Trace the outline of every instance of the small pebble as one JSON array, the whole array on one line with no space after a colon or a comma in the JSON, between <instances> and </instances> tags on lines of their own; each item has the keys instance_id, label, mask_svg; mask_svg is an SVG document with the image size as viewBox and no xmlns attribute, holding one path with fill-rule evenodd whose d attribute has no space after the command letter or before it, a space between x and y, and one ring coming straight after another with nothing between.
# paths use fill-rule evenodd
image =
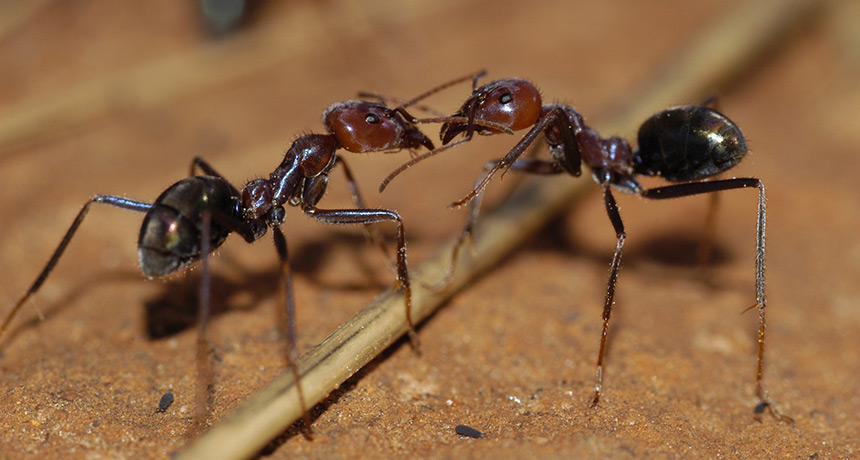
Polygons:
<instances>
[{"instance_id":1,"label":"small pebble","mask_svg":"<svg viewBox=\"0 0 860 460\"><path fill-rule=\"evenodd\" d=\"M156 412L165 412L174 401L174 394L169 391L164 393L161 398L158 405Z\"/></svg>"},{"instance_id":2,"label":"small pebble","mask_svg":"<svg viewBox=\"0 0 860 460\"><path fill-rule=\"evenodd\" d=\"M464 425L458 425L455 427L455 431L458 435L477 439L482 438L486 435L474 428Z\"/></svg>"}]
</instances>

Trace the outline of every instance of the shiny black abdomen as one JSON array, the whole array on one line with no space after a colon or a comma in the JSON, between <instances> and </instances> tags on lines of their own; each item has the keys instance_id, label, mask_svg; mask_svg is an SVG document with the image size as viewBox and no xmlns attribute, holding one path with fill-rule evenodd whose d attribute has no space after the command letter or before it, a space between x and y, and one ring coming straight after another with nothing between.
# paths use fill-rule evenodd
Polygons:
<instances>
[{"instance_id":1,"label":"shiny black abdomen","mask_svg":"<svg viewBox=\"0 0 860 460\"><path fill-rule=\"evenodd\" d=\"M201 229L203 212L207 209L212 217L209 233L211 250L218 248L232 231L220 222L224 216L234 216L238 221L238 196L236 190L226 180L211 176L198 176L184 179L172 185L157 198L143 220L138 245L139 265L146 276L162 276L175 272L201 258Z\"/></svg>"},{"instance_id":2,"label":"shiny black abdomen","mask_svg":"<svg viewBox=\"0 0 860 460\"><path fill-rule=\"evenodd\" d=\"M633 160L636 174L658 175L669 181L678 182L697 180L712 176L724 171L739 163L748 151L744 137L739 128L730 120L720 113L707 107L695 106L681 106L668 109L655 114L641 125L638 135L638 147Z\"/></svg>"}]
</instances>

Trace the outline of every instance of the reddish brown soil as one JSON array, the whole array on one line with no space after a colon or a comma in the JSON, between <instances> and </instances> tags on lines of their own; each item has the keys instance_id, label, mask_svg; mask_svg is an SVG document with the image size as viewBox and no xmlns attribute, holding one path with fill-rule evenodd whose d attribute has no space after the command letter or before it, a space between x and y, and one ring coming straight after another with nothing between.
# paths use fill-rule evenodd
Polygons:
<instances>
[{"instance_id":1,"label":"reddish brown soil","mask_svg":"<svg viewBox=\"0 0 860 460\"><path fill-rule=\"evenodd\" d=\"M722 91L721 106L745 131L753 152L732 174L760 176L768 191L768 324L766 380L779 407L797 420L794 426L753 418L756 314L741 312L753 302L754 192L729 192L721 198L714 262L703 279L694 257L708 200L695 198L662 203L618 197L629 235L607 354L604 400L598 410L589 410L603 294L614 237L598 195L590 195L421 325L422 356L400 342L313 410L313 442L290 430L266 451L273 458L356 458L401 456L444 458L858 458L860 357L860 211L860 154L860 40L847 7L820 15L735 85ZM187 172L191 157L201 154L236 184L269 173L296 134L321 129L320 115L329 103L353 97L359 88L407 96L478 68L489 68L490 78L525 77L537 83L547 100L572 103L591 120L600 120L641 87L694 36L726 11L725 2L511 2L507 1L357 2L262 2L245 31L218 40L206 36L191 2L138 2L134 5L96 0L85 2L14 2L0 8L0 95L0 223L0 311L5 312L33 280L84 200L98 192L149 200ZM0 452L4 458L164 458L184 445L194 407L195 378L194 280L145 281L136 267L137 214L101 208L94 209L52 276L0 343ZM283 370L273 311L277 304L277 259L269 242L249 246L234 238L214 261L217 308L210 333L217 355L213 423ZM393 274L358 230L319 225L290 208L287 229L296 276L300 346L306 351L391 283ZM406 155L348 157L371 204L400 210L406 220L411 262L418 263L456 230L463 216L444 207L466 191L483 163L505 154L513 139L498 136L447 154L405 174L382 196L374 188ZM325 207L350 206L347 190L336 172ZM467 90L464 86L432 101L447 112ZM459 438L453 431L461 423L488 434L484 439ZM170 389L177 399L164 413L155 412L162 394ZM223 70L206 60L225 59Z\"/></svg>"}]
</instances>

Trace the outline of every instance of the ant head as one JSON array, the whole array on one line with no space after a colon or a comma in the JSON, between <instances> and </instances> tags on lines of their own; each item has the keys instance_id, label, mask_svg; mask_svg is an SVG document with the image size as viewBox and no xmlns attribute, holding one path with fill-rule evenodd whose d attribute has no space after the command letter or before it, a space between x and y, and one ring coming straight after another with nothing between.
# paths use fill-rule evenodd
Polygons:
<instances>
[{"instance_id":1,"label":"ant head","mask_svg":"<svg viewBox=\"0 0 860 460\"><path fill-rule=\"evenodd\" d=\"M265 216L272 208L273 196L273 192L269 181L265 179L256 179L249 182L243 187L241 195L241 204L243 216L246 220L253 221Z\"/></svg>"},{"instance_id":2,"label":"ant head","mask_svg":"<svg viewBox=\"0 0 860 460\"><path fill-rule=\"evenodd\" d=\"M482 122L488 122L497 124L515 131L527 128L535 124L541 114L542 100L539 92L535 86L527 81L519 79L502 79L477 88L454 116L467 118ZM466 122L450 122L444 124L440 134L444 144L448 143L459 133L472 130L484 135L500 133L499 131Z\"/></svg>"},{"instance_id":3,"label":"ant head","mask_svg":"<svg viewBox=\"0 0 860 460\"><path fill-rule=\"evenodd\" d=\"M393 110L378 102L355 100L334 103L327 108L323 115L323 119L328 131L335 136L339 144L348 151L358 153L392 150L403 148L403 137L406 130L406 122Z\"/></svg>"}]
</instances>

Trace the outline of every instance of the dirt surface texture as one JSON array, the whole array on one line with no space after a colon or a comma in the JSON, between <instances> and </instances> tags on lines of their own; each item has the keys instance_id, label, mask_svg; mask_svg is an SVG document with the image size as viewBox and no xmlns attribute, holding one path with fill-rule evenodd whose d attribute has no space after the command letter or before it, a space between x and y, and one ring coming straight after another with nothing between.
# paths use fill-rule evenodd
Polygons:
<instances>
[{"instance_id":1,"label":"dirt surface texture","mask_svg":"<svg viewBox=\"0 0 860 460\"><path fill-rule=\"evenodd\" d=\"M754 411L758 314L745 310L754 303L755 191L741 190L720 194L710 262L696 259L710 198L652 201L616 193L627 236L605 360L603 398L598 408L590 409L608 270L616 240L597 186L419 325L420 355L402 339L311 410L313 440L293 425L256 455L267 458L645 458L860 459L860 238L860 109L860 9L854 1L822 2L741 76L717 88L719 109L742 127L752 152L725 176L761 177L767 188L767 328L765 380L778 407L796 420L793 425ZM213 32L197 2L13 1L0 4L0 268L0 315L5 315L35 279L84 202L98 192L149 201L187 173L193 157L202 156L237 186L270 174L296 136L325 130L320 116L331 103L354 98L360 89L408 98L452 78L487 68L484 82L507 77L527 78L539 87L545 101L572 104L595 128L666 75L660 74L698 35L723 18L756 2L600 2L472 0L245 2L246 16L235 30ZM40 292L27 303L0 342L0 458L167 458L183 450L193 435L198 387L195 326L199 270L148 281L137 266L136 244L141 214L95 205ZM280 295L278 257L269 237L251 245L233 235L211 260L214 311L208 335L213 349L211 405L204 424L214 426L285 369L284 348L277 325ZM391 285L395 276L388 262L357 227L322 225L289 206L285 226L295 283L299 352L306 352ZM417 266L460 228L466 213L445 208L468 191L485 162L502 157L522 135L482 137L409 169L379 195L377 185L410 154L344 154L370 206L397 209L406 224L410 265ZM353 205L341 172L335 170L321 208L347 208ZM445 90L426 102L443 113L452 113L470 92L466 84ZM513 172L491 183L486 205L492 209L517 182ZM380 229L393 248L394 226L382 223ZM635 140L636 124L612 134ZM437 142L436 124L421 127ZM577 181L593 182L587 170Z\"/></svg>"}]
</instances>

